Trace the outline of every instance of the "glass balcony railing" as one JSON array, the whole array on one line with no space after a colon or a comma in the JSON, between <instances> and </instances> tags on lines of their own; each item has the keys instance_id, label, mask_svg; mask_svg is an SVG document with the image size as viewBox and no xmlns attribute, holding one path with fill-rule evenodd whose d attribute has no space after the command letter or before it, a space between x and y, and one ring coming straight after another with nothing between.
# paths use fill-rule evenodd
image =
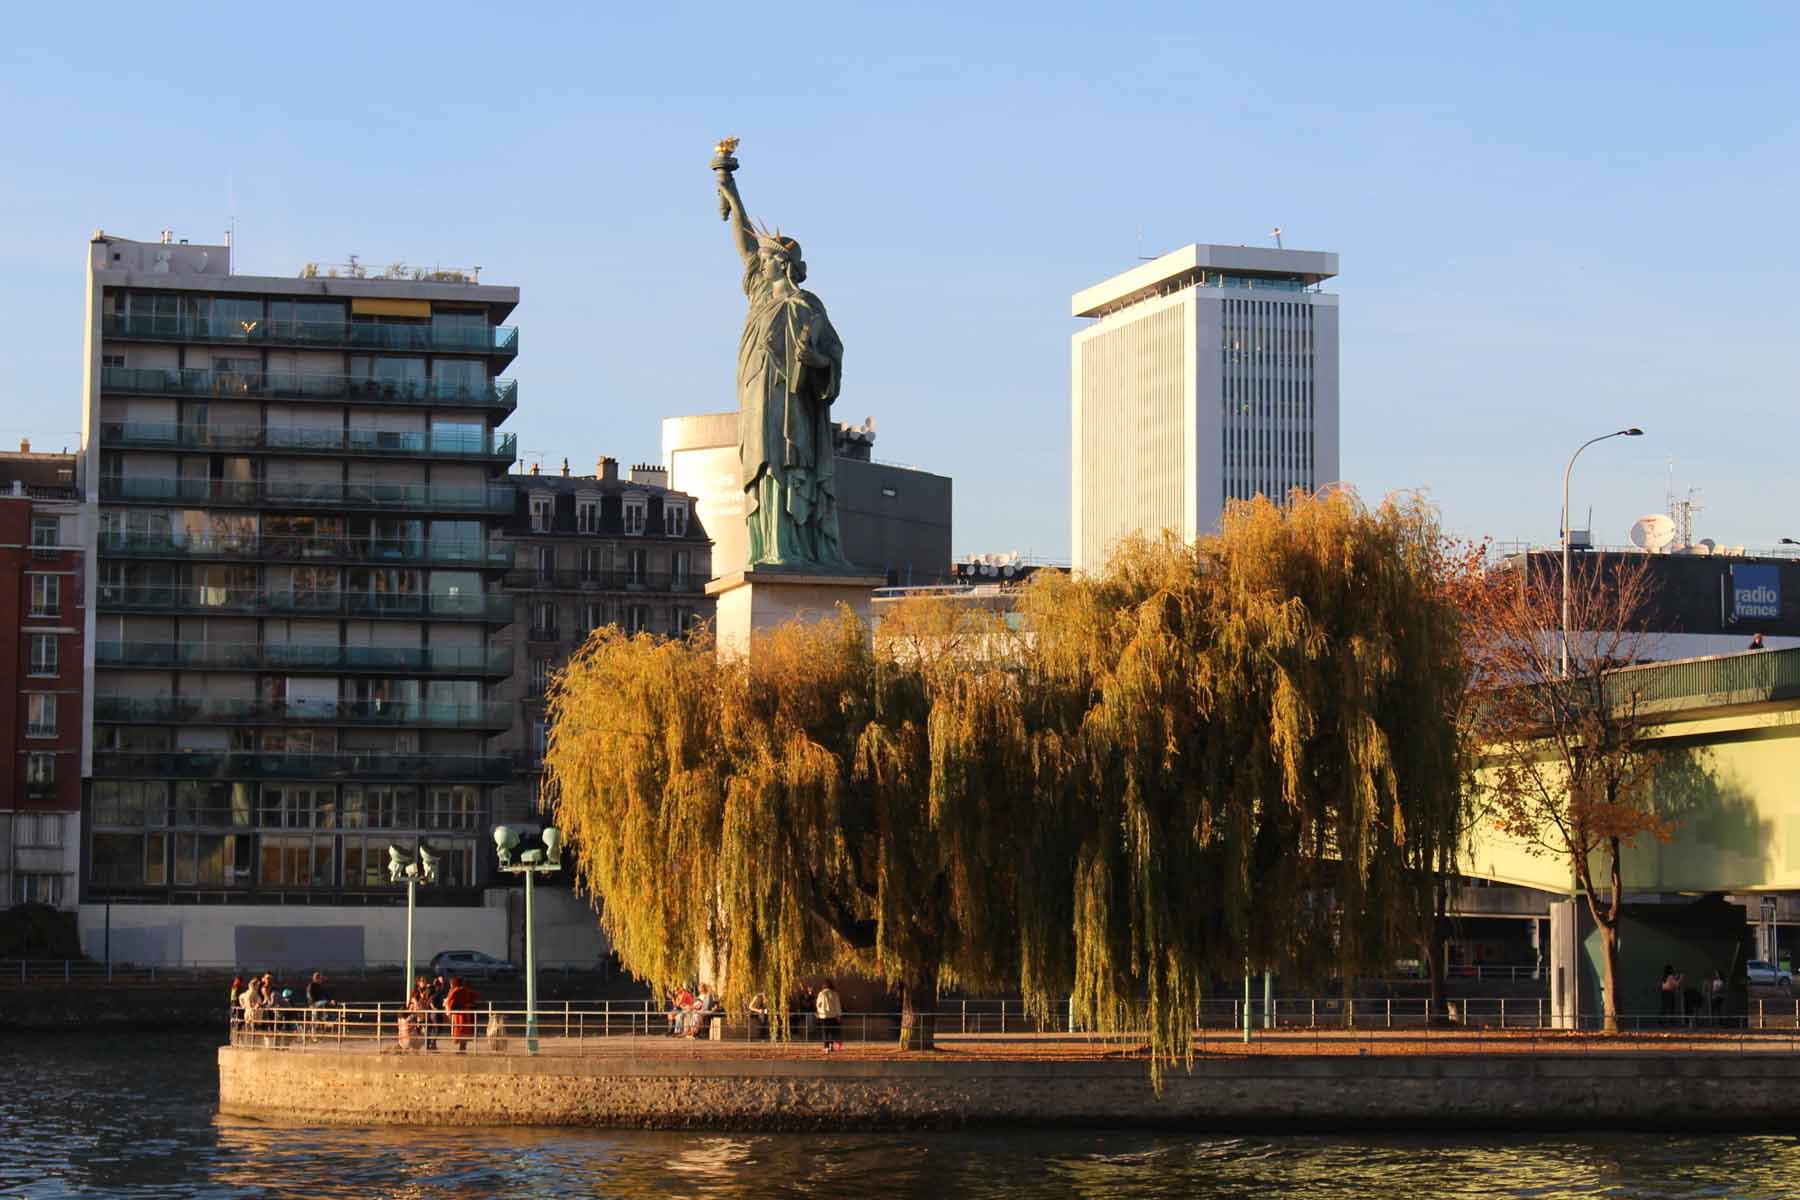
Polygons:
<instances>
[{"instance_id":1,"label":"glass balcony railing","mask_svg":"<svg viewBox=\"0 0 1800 1200\"><path fill-rule=\"evenodd\" d=\"M296 480L232 480L189 478L103 476L100 489L101 499L253 507L355 509L386 509L510 514L515 508L515 491L509 486L459 486L431 484L313 482Z\"/></svg>"},{"instance_id":2,"label":"glass balcony railing","mask_svg":"<svg viewBox=\"0 0 1800 1200\"><path fill-rule=\"evenodd\" d=\"M235 751L184 750L180 751L96 751L93 756L94 774L100 777L300 779L418 779L440 781L504 782L510 779L514 768L509 755L396 753L389 751L318 753L282 751Z\"/></svg>"},{"instance_id":3,"label":"glass balcony railing","mask_svg":"<svg viewBox=\"0 0 1800 1200\"><path fill-rule=\"evenodd\" d=\"M103 315L103 336L142 341L179 341L473 354L512 357L518 353L518 329L511 326L479 326L463 328L417 322L352 321L348 322L310 322L279 320L252 321L155 314L113 314Z\"/></svg>"},{"instance_id":4,"label":"glass balcony railing","mask_svg":"<svg viewBox=\"0 0 1800 1200\"><path fill-rule=\"evenodd\" d=\"M200 586L102 585L98 589L98 605L104 611L151 611L155 612L343 615L355 617L396 617L482 620L491 623L511 622L515 606L512 596L488 593L458 593L376 592L312 589L302 590L280 589L268 591Z\"/></svg>"},{"instance_id":5,"label":"glass balcony railing","mask_svg":"<svg viewBox=\"0 0 1800 1200\"><path fill-rule=\"evenodd\" d=\"M530 567L515 567L504 576L505 586L517 589L571 591L596 590L689 594L703 592L707 580L690 572L677 574L665 571L634 572L628 569L604 569L572 571L560 570L547 573Z\"/></svg>"},{"instance_id":6,"label":"glass balcony railing","mask_svg":"<svg viewBox=\"0 0 1800 1200\"><path fill-rule=\"evenodd\" d=\"M364 455L491 460L510 464L516 457L516 436L475 430L392 431L365 429L266 427L255 425L208 426L155 422L103 422L100 439L103 447L126 449L186 449L224 451L264 450L291 453L346 453Z\"/></svg>"},{"instance_id":7,"label":"glass balcony railing","mask_svg":"<svg viewBox=\"0 0 1800 1200\"><path fill-rule=\"evenodd\" d=\"M288 559L312 563L335 562L392 564L414 562L469 565L492 568L508 566L513 560L512 548L469 539L434 540L287 534L154 532L102 530L97 541L100 554L110 556L202 558L227 560Z\"/></svg>"},{"instance_id":8,"label":"glass balcony railing","mask_svg":"<svg viewBox=\"0 0 1800 1200\"><path fill-rule=\"evenodd\" d=\"M259 700L173 696L152 698L96 697L93 719L103 723L286 723L444 728L504 728L511 722L513 706L502 702L461 705L375 700Z\"/></svg>"},{"instance_id":9,"label":"glass balcony railing","mask_svg":"<svg viewBox=\"0 0 1800 1200\"><path fill-rule=\"evenodd\" d=\"M348 401L358 404L440 405L463 407L489 407L512 411L517 405L517 381L508 379L470 383L446 380L361 378L280 371L217 371L197 369L106 367L101 374L103 392L230 398L257 397Z\"/></svg>"},{"instance_id":10,"label":"glass balcony railing","mask_svg":"<svg viewBox=\"0 0 1800 1200\"><path fill-rule=\"evenodd\" d=\"M165 642L122 640L97 641L94 661L101 666L133 666L229 669L276 669L310 671L365 670L453 675L500 676L511 674L511 650L479 647L379 647L330 644Z\"/></svg>"}]
</instances>

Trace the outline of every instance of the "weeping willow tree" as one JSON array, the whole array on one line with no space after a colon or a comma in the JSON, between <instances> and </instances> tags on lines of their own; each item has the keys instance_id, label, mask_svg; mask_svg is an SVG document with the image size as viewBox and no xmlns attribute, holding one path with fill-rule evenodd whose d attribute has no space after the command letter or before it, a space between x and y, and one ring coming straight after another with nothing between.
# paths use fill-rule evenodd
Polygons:
<instances>
[{"instance_id":1,"label":"weeping willow tree","mask_svg":"<svg viewBox=\"0 0 1800 1200\"><path fill-rule=\"evenodd\" d=\"M599 632L552 685L546 766L557 821L570 834L581 880L627 968L659 989L690 976L703 958L724 962L728 1007L761 990L783 1004L803 975L853 970L900 988L908 1045L941 987L1016 987L1039 1015L1070 1005L1077 1021L1099 1031L1148 1029L1157 1064L1185 1057L1208 983L1256 966L1307 978L1374 970L1418 935L1421 889L1456 841L1460 807L1452 713L1463 689L1456 608L1437 583L1439 535L1430 509L1410 498L1367 509L1348 493L1233 506L1216 538L1128 542L1103 572L1071 578L1044 573L1018 597L1019 627L956 603L921 601L884 620L875 637L850 615L762 634L747 658L719 658L704 639L670 642Z\"/></svg>"}]
</instances>

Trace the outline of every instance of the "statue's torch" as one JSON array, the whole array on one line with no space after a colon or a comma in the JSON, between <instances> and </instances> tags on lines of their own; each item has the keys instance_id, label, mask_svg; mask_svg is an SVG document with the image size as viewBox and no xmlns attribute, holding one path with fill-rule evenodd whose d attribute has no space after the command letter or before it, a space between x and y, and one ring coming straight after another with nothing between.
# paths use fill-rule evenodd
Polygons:
<instances>
[{"instance_id":1,"label":"statue's torch","mask_svg":"<svg viewBox=\"0 0 1800 1200\"><path fill-rule=\"evenodd\" d=\"M740 165L733 155L740 141L734 136L725 138L716 143L712 167L717 173L722 188L730 179L731 175ZM728 220L730 216L730 204L722 190L720 200L721 220Z\"/></svg>"}]
</instances>

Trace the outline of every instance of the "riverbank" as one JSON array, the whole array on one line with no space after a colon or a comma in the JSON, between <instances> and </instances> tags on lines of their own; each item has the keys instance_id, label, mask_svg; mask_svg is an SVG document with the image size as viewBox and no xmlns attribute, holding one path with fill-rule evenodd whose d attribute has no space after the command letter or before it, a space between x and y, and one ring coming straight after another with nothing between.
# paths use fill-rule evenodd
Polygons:
<instances>
[{"instance_id":1,"label":"riverbank","mask_svg":"<svg viewBox=\"0 0 1800 1200\"><path fill-rule=\"evenodd\" d=\"M1104 1050L1047 1058L1015 1045L986 1054L978 1045L922 1055L876 1050L828 1056L813 1052L664 1050L651 1039L616 1039L609 1052L565 1055L359 1053L317 1048L301 1051L226 1046L218 1051L220 1113L230 1116L339 1125L573 1126L750 1131L810 1131L1041 1125L1300 1131L1565 1128L1613 1129L1788 1128L1800 1115L1793 1053L1639 1049L1602 1053L1213 1054L1165 1072L1158 1092L1145 1059Z\"/></svg>"}]
</instances>

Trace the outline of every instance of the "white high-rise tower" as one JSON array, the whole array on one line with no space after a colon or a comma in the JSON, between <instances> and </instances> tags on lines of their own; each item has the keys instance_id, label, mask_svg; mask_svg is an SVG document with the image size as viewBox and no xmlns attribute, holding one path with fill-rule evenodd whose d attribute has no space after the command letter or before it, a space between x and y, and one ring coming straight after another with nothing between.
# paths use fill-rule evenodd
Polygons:
<instances>
[{"instance_id":1,"label":"white high-rise tower","mask_svg":"<svg viewBox=\"0 0 1800 1200\"><path fill-rule=\"evenodd\" d=\"M1126 534L1171 529L1187 540L1216 528L1226 501L1261 495L1280 498L1296 487L1313 490L1339 479L1338 297L1318 289L1338 272L1336 253L1198 244L1182 248L1079 292L1072 299L1072 316L1097 319L1072 337L1072 549L1075 568L1100 568L1110 547Z\"/></svg>"}]
</instances>

